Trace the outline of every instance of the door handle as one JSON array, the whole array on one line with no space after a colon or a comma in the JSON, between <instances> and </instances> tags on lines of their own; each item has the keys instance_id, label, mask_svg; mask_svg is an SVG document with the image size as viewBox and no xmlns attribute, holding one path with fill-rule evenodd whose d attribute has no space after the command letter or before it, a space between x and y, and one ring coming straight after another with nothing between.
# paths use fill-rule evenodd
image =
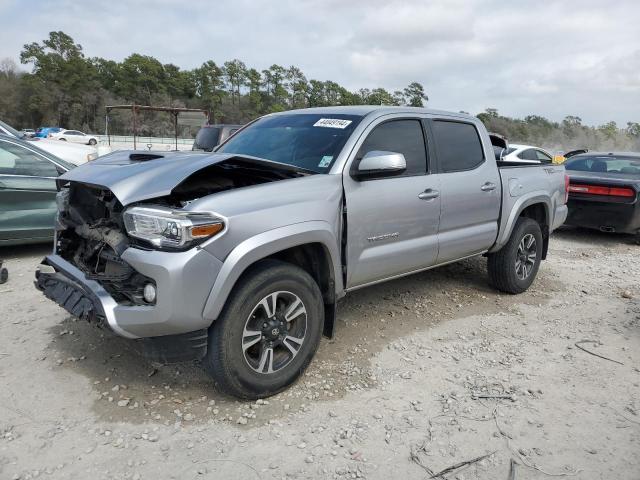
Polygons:
<instances>
[{"instance_id":1,"label":"door handle","mask_svg":"<svg viewBox=\"0 0 640 480\"><path fill-rule=\"evenodd\" d=\"M492 191L496 189L496 185L495 184L490 182L487 182L480 187L482 191Z\"/></svg>"},{"instance_id":2,"label":"door handle","mask_svg":"<svg viewBox=\"0 0 640 480\"><path fill-rule=\"evenodd\" d=\"M431 200L439 197L440 193L438 190L428 189L426 189L426 190L418 195L418 198L422 200Z\"/></svg>"}]
</instances>

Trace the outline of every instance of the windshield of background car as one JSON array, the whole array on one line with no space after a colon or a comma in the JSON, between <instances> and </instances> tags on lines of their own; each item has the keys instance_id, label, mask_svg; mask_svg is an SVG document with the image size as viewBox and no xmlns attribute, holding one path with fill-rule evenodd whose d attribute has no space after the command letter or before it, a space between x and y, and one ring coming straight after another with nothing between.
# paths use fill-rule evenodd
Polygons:
<instances>
[{"instance_id":1,"label":"windshield of background car","mask_svg":"<svg viewBox=\"0 0 640 480\"><path fill-rule=\"evenodd\" d=\"M620 174L640 178L640 157L630 157L606 155L608 156L578 156L568 159L565 163L565 168L568 170L599 173L607 173Z\"/></svg>"},{"instance_id":2,"label":"windshield of background car","mask_svg":"<svg viewBox=\"0 0 640 480\"><path fill-rule=\"evenodd\" d=\"M0 125L12 135L16 137L17 138L22 138L24 134L20 132L6 123L0 120Z\"/></svg>"},{"instance_id":3,"label":"windshield of background car","mask_svg":"<svg viewBox=\"0 0 640 480\"><path fill-rule=\"evenodd\" d=\"M327 173L330 169L350 135L361 120L362 116L326 113L324 114L293 114L277 115L260 119L243 130L238 132L219 148L216 152L231 153L253 156L298 167L319 173Z\"/></svg>"},{"instance_id":4,"label":"windshield of background car","mask_svg":"<svg viewBox=\"0 0 640 480\"><path fill-rule=\"evenodd\" d=\"M198 132L195 139L193 148L207 151L211 151L219 143L221 128L209 127L202 127Z\"/></svg>"}]
</instances>

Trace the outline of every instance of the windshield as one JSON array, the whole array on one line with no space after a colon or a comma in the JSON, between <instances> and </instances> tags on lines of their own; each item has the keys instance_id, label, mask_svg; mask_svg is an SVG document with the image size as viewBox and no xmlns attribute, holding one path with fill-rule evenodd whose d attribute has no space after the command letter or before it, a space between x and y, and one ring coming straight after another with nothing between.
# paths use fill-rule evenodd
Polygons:
<instances>
[{"instance_id":1,"label":"windshield","mask_svg":"<svg viewBox=\"0 0 640 480\"><path fill-rule=\"evenodd\" d=\"M0 120L0 126L2 126L9 134L14 136L17 138L21 138L25 135L17 130L6 123Z\"/></svg>"},{"instance_id":2,"label":"windshield","mask_svg":"<svg viewBox=\"0 0 640 480\"><path fill-rule=\"evenodd\" d=\"M588 172L621 174L640 178L640 157L606 155L608 156L579 156L573 157L565 162L565 168L568 170Z\"/></svg>"},{"instance_id":3,"label":"windshield","mask_svg":"<svg viewBox=\"0 0 640 480\"><path fill-rule=\"evenodd\" d=\"M286 114L262 118L233 136L216 151L226 153L233 153L253 156L294 166L320 173L327 173L347 140L362 118L362 116L325 113L327 114Z\"/></svg>"},{"instance_id":4,"label":"windshield","mask_svg":"<svg viewBox=\"0 0 640 480\"><path fill-rule=\"evenodd\" d=\"M194 141L193 150L200 150L211 151L219 142L221 128L213 127L202 127L198 132Z\"/></svg>"}]
</instances>

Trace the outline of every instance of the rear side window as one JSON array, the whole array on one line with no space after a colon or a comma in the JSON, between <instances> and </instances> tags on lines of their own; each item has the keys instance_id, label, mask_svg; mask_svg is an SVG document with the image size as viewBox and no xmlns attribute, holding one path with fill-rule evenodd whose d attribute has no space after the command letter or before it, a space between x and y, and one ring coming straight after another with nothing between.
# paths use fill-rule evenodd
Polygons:
<instances>
[{"instance_id":1,"label":"rear side window","mask_svg":"<svg viewBox=\"0 0 640 480\"><path fill-rule=\"evenodd\" d=\"M532 149L528 149L521 152L521 153L517 155L520 159L537 161L538 159L536 152L536 150Z\"/></svg>"},{"instance_id":2,"label":"rear side window","mask_svg":"<svg viewBox=\"0 0 640 480\"><path fill-rule=\"evenodd\" d=\"M439 121L437 120L432 122L432 127L438 155L442 170L445 172L451 172L469 170L473 169L483 163L485 159L482 145L477 130L472 124L452 121Z\"/></svg>"},{"instance_id":3,"label":"rear side window","mask_svg":"<svg viewBox=\"0 0 640 480\"><path fill-rule=\"evenodd\" d=\"M403 154L406 160L407 168L401 176L409 176L426 174L427 168L427 163L424 134L420 120L393 120L388 122L378 125L367 137L360 148L357 158L361 158L367 153L371 151L385 151Z\"/></svg>"},{"instance_id":4,"label":"rear side window","mask_svg":"<svg viewBox=\"0 0 640 480\"><path fill-rule=\"evenodd\" d=\"M547 154L546 153L539 150L536 150L536 155L538 160L539 160L543 163L552 163L552 157Z\"/></svg>"}]
</instances>

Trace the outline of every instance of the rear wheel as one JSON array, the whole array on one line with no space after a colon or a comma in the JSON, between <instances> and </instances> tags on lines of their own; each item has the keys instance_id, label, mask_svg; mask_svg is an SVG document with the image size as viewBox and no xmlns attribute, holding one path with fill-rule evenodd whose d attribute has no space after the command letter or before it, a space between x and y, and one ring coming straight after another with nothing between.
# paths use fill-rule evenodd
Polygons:
<instances>
[{"instance_id":1,"label":"rear wheel","mask_svg":"<svg viewBox=\"0 0 640 480\"><path fill-rule=\"evenodd\" d=\"M540 226L535 220L525 217L520 217L517 222L510 238L506 245L499 251L488 256L488 270L490 282L497 289L507 293L515 294L525 292L534 281L542 259L543 240Z\"/></svg>"},{"instance_id":2,"label":"rear wheel","mask_svg":"<svg viewBox=\"0 0 640 480\"><path fill-rule=\"evenodd\" d=\"M259 263L254 269L244 276L231 294L221 315L210 328L208 350L203 364L222 391L233 396L250 399L266 397L282 391L299 377L307 367L316 351L320 340L324 315L322 296L317 284L308 273L296 266L278 261L267 260Z\"/></svg>"}]
</instances>

